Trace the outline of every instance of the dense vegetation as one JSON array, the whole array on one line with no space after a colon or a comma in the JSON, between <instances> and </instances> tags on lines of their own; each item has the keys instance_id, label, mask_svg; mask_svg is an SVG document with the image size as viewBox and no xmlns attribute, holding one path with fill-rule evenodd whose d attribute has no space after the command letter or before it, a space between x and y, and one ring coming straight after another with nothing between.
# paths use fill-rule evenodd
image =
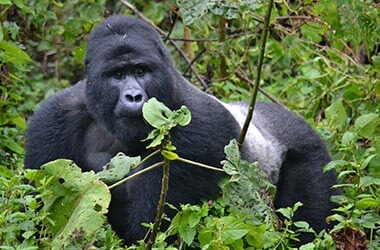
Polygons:
<instances>
[{"instance_id":1,"label":"dense vegetation","mask_svg":"<svg viewBox=\"0 0 380 250\"><path fill-rule=\"evenodd\" d=\"M257 71L257 64L265 14L269 1L260 0L208 1L203 0L183 1L178 0L148 1L109 1L101 0L53 1L0 0L0 209L0 249L36 249L45 247L57 238L57 232L71 232L61 243L75 249L91 248L114 249L122 246L102 216L94 216L94 221L86 222L91 228L80 230L75 225L60 225L59 218L52 218L48 209L39 209L42 202L49 202L54 174L63 174L68 171L39 173L24 170L23 165L26 122L40 101L57 91L74 83L82 78L84 52L89 31L105 17L114 13L134 15L151 20L163 37L178 67L188 79L199 87L225 101L248 100ZM330 249L334 246L339 249L380 249L380 243L380 57L380 5L378 0L289 0L276 2L272 10L261 81L259 99L279 102L304 117L321 135L328 145L334 161L325 168L335 168L339 173L339 187L343 188L343 195L333 198L340 206L328 220L337 223L331 232L318 234L315 241L302 247L302 249ZM238 186L233 181L224 185L222 199L198 206L184 205L172 222L172 231L157 236L155 247L222 249L287 249L300 230L311 230L305 223L291 221L292 213L299 205L280 211L286 219L281 223L270 208L271 187L251 164L243 163L240 170L248 178L240 178ZM168 247L164 241L168 234L177 234L183 239ZM227 154L237 155L236 149L231 144ZM75 172L78 178L95 178ZM39 185L33 186L25 179L38 181ZM68 168L64 162L59 162L63 169ZM268 191L263 196L263 185Z\"/></svg>"}]
</instances>

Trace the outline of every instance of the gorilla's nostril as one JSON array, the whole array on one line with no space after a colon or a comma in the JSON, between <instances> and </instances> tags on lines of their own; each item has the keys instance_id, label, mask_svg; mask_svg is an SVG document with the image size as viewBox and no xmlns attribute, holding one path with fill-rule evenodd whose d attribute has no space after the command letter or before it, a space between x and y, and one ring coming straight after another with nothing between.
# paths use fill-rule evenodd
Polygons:
<instances>
[{"instance_id":1,"label":"gorilla's nostril","mask_svg":"<svg viewBox=\"0 0 380 250\"><path fill-rule=\"evenodd\" d=\"M139 94L137 95L136 95L134 100L136 101L134 102L141 102L143 97L141 96L143 95Z\"/></svg>"},{"instance_id":2,"label":"gorilla's nostril","mask_svg":"<svg viewBox=\"0 0 380 250\"><path fill-rule=\"evenodd\" d=\"M130 94L126 94L125 97L126 101L132 103L136 103L134 102L138 103L142 101L143 97L143 95L141 94L135 94L137 95Z\"/></svg>"},{"instance_id":3,"label":"gorilla's nostril","mask_svg":"<svg viewBox=\"0 0 380 250\"><path fill-rule=\"evenodd\" d=\"M134 102L134 97L131 95L126 95L125 97L128 102Z\"/></svg>"}]
</instances>

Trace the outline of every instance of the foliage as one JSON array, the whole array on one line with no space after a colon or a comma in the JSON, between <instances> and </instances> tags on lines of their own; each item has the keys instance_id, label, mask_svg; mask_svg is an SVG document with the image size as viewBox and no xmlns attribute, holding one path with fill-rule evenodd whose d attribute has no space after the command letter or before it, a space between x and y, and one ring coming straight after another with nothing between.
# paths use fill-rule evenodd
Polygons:
<instances>
[{"instance_id":1,"label":"foliage","mask_svg":"<svg viewBox=\"0 0 380 250\"><path fill-rule=\"evenodd\" d=\"M328 219L337 223L331 236L325 232L318 233L314 242L305 245L300 249L332 249L335 240L338 248L352 242L359 246L367 245L368 249L378 249L380 245L379 205L380 195L380 133L379 129L380 59L380 8L377 0L347 0L293 1L277 1L271 17L270 34L267 43L261 85L267 93L307 119L326 140L334 160L326 168L336 169L339 174L339 186L343 191L342 196L333 197L340 205L335 214ZM54 92L82 78L84 50L88 34L92 27L106 16L115 13L134 13L118 1L91 0L65 1L44 0L40 1L0 0L0 205L0 244L2 248L36 248L51 236L44 226L50 214L39 208L42 202L33 195L39 190L24 181L26 172L22 170L24 133L27 119L38 103ZM248 98L251 87L241 76L254 80L259 52L258 43L268 1L198 1L167 0L157 1L134 0L130 2L165 32L165 40L176 64L188 79L225 101L240 101ZM267 200L259 187L268 187L265 181L249 185L247 181L256 176L257 166L243 163L239 169L227 167L233 177L226 185L222 199L199 206L184 205L172 222L172 232L184 238L184 244L211 249L216 246L270 248L274 246L289 248L288 240L297 236L289 225L298 225L302 230L308 228L304 223L292 222L290 216L283 227L278 227L277 222L259 211L266 211ZM91 240L74 237L73 247L81 248L94 246L106 249L119 248L120 243L108 226L102 226ZM170 232L157 235L156 244L158 248L171 247L164 240ZM249 223L246 213L251 205L255 205L256 221ZM189 61L179 56L171 42L176 42ZM290 215L297 206L279 211L284 215ZM126 173L116 176L110 171L111 183ZM246 198L238 190L252 190ZM253 172L245 172L248 165ZM199 79L203 79L206 84L200 84ZM141 248L143 244L130 249ZM243 178L239 171L246 173ZM193 60L191 69L188 65Z\"/></svg>"},{"instance_id":2,"label":"foliage","mask_svg":"<svg viewBox=\"0 0 380 250\"><path fill-rule=\"evenodd\" d=\"M94 172L87 172L82 174L81 169L71 161L67 160L57 160L41 166L41 170L28 173L27 178L35 182L40 197L44 205L42 209L43 212L49 213L47 220L44 224L49 232L53 234L49 248L56 249L61 249L73 242L80 241L84 237L92 236L103 224L105 220L104 214L106 213L111 197L109 190L103 183L96 179Z\"/></svg>"},{"instance_id":3,"label":"foliage","mask_svg":"<svg viewBox=\"0 0 380 250\"><path fill-rule=\"evenodd\" d=\"M172 111L161 102L160 102L155 98L150 98L143 106L143 118L155 129L150 132L148 136L144 141L149 140L153 140L146 148L153 148L159 145L163 145L164 147L161 153L163 156L169 160L174 160L178 158L178 156L175 152L176 148L170 141L170 136L169 134L170 130L178 125L185 126L189 124L191 120L191 115L190 111L186 106L182 106L179 110Z\"/></svg>"},{"instance_id":4,"label":"foliage","mask_svg":"<svg viewBox=\"0 0 380 250\"><path fill-rule=\"evenodd\" d=\"M127 156L121 152L118 153L118 154L111 159L109 163L105 164L107 165L103 167L103 170L97 173L96 174L97 179L104 181L106 183L112 183L122 179L123 178L129 174L132 169L136 168L141 161L141 157L131 157Z\"/></svg>"},{"instance_id":5,"label":"foliage","mask_svg":"<svg viewBox=\"0 0 380 250\"><path fill-rule=\"evenodd\" d=\"M370 113L364 114L351 121L346 112L341 101L337 101L332 103L326 112L330 113L326 120L326 126L333 131L338 131L330 134L335 147L340 152L337 153L338 159L329 163L324 169L336 169L339 173L338 177L340 184L336 186L341 188L345 191L343 195L335 198L341 205L337 210L338 213L331 216L331 219L339 222L334 231L350 228L360 229L368 233L368 242L369 246L375 249L379 246L380 226L380 215L377 213L380 206L380 179L379 130L380 118L378 113ZM354 236L350 235L346 238Z\"/></svg>"},{"instance_id":6,"label":"foliage","mask_svg":"<svg viewBox=\"0 0 380 250\"><path fill-rule=\"evenodd\" d=\"M187 1L177 0L177 4L182 10L182 16L183 20L187 25L191 25L195 21L209 12L213 13L214 15L226 17L224 18L229 19L235 19L242 15L247 14L256 10L262 7L262 0L253 0L249 1L243 0L233 1L211 0L213 1L201 0L197 0Z\"/></svg>"}]
</instances>

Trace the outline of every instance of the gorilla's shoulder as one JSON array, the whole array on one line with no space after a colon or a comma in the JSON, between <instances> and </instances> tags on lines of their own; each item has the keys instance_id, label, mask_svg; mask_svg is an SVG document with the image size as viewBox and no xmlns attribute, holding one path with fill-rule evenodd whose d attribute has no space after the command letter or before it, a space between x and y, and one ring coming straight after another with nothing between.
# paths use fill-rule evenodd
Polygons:
<instances>
[{"instance_id":1,"label":"gorilla's shoulder","mask_svg":"<svg viewBox=\"0 0 380 250\"><path fill-rule=\"evenodd\" d=\"M46 129L46 131L60 131L67 130L68 127L74 128L82 127L86 125L93 120L93 119L87 109L85 91L86 82L83 80L72 86L58 92L47 99L35 112L29 123L29 132L36 130L41 131L42 129Z\"/></svg>"}]
</instances>

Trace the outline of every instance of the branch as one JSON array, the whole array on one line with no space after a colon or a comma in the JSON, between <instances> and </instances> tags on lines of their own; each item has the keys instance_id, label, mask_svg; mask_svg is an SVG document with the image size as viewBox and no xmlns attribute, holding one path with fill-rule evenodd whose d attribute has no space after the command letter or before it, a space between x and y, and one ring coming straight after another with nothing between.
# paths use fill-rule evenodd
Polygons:
<instances>
[{"instance_id":1,"label":"branch","mask_svg":"<svg viewBox=\"0 0 380 250\"><path fill-rule=\"evenodd\" d=\"M211 170L220 172L224 172L224 170L220 168L218 168L207 165L197 162L186 159L179 157L175 160L182 162L190 164L196 166L203 168L205 168Z\"/></svg>"},{"instance_id":2,"label":"branch","mask_svg":"<svg viewBox=\"0 0 380 250\"><path fill-rule=\"evenodd\" d=\"M159 202L157 206L157 211L155 220L151 234L146 246L146 249L151 250L156 238L157 234L159 230L163 214L168 189L169 181L169 165L170 161L165 158L163 169L162 183L160 197Z\"/></svg>"},{"instance_id":3,"label":"branch","mask_svg":"<svg viewBox=\"0 0 380 250\"><path fill-rule=\"evenodd\" d=\"M287 107L271 96L271 95L261 88L259 88L259 92L261 93L269 99L274 103L286 109L287 109ZM237 68L235 71L235 75L239 77L241 79L247 82L252 86L254 86L254 82L247 77L247 76L242 73L240 68Z\"/></svg>"},{"instance_id":4,"label":"branch","mask_svg":"<svg viewBox=\"0 0 380 250\"><path fill-rule=\"evenodd\" d=\"M135 173L109 186L108 187L109 190L122 184L134 178L143 174L144 173L154 169L160 167L164 165L164 162L162 161L157 163L156 163L150 166Z\"/></svg>"},{"instance_id":5,"label":"branch","mask_svg":"<svg viewBox=\"0 0 380 250\"><path fill-rule=\"evenodd\" d=\"M273 4L274 0L270 0L269 3L268 8L265 19L264 26L261 39L259 60L258 63L257 70L257 74L252 94L249 108L247 116L243 127L239 138L239 145L242 146L244 142L246 134L248 130L250 123L252 119L254 109L259 88L259 83L260 83L262 67L264 58L265 52L266 39L268 34L270 18Z\"/></svg>"},{"instance_id":6,"label":"branch","mask_svg":"<svg viewBox=\"0 0 380 250\"><path fill-rule=\"evenodd\" d=\"M186 74L190 68L196 61L197 60L198 60L203 53L207 51L206 50L204 47L195 57L190 63L187 67L183 73L183 75L187 75Z\"/></svg>"}]
</instances>

